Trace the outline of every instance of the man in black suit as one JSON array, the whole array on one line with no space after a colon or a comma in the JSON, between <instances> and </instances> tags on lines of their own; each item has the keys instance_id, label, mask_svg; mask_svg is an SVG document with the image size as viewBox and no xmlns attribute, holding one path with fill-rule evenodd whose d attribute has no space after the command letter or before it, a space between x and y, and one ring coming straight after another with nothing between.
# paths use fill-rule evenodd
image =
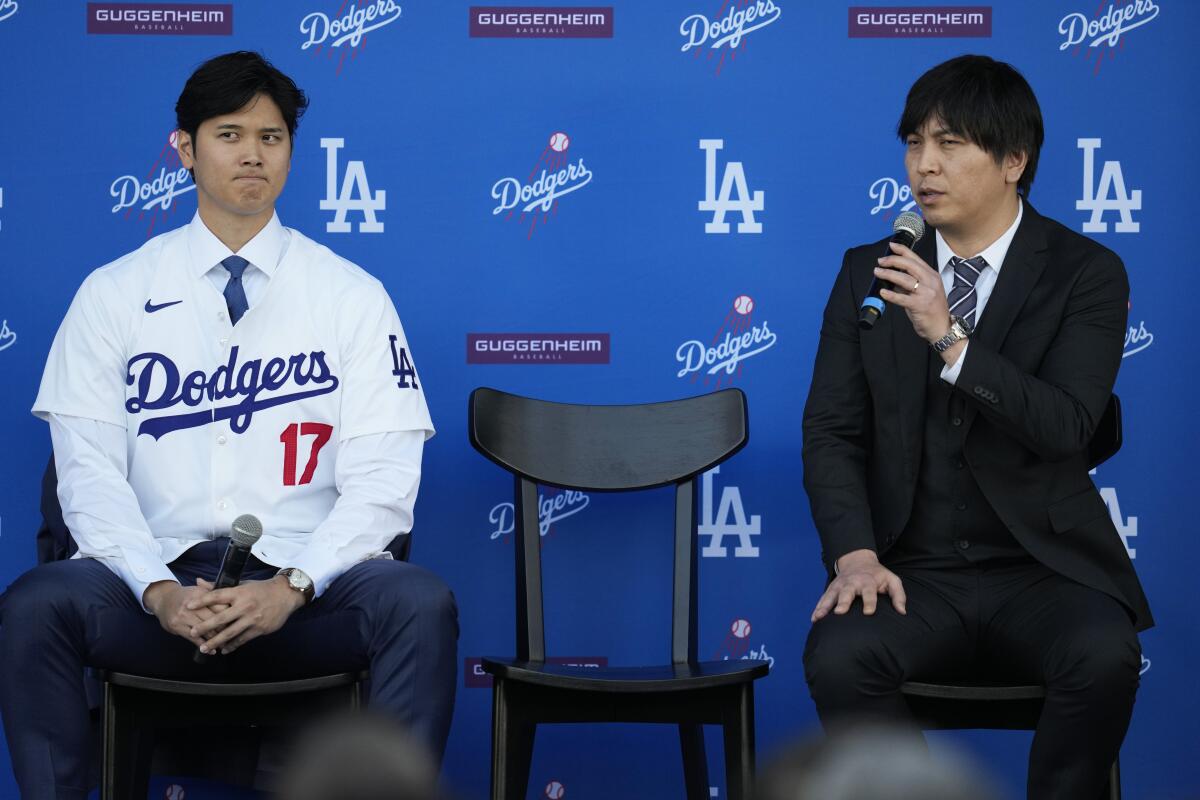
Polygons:
<instances>
[{"instance_id":1,"label":"man in black suit","mask_svg":"<svg viewBox=\"0 0 1200 800\"><path fill-rule=\"evenodd\" d=\"M898 127L913 195L930 228L914 250L881 242L848 250L826 307L804 422L805 483L831 581L816 606L805 654L806 679L823 723L845 716L908 717L899 686L904 680L943 678L982 668L1001 680L1046 684L1047 699L1031 751L1028 785L1030 798L1097 798L1129 724L1141 661L1136 631L1152 625L1149 608L1119 536L1088 473L1088 445L1109 400L1121 358L1129 282L1116 254L1038 214L1027 201L1044 135L1040 109L1028 82L1011 66L980 56L961 56L931 69L912 86ZM890 308L871 331L858 329L858 309L874 277L892 284L880 294Z\"/></svg>"}]
</instances>

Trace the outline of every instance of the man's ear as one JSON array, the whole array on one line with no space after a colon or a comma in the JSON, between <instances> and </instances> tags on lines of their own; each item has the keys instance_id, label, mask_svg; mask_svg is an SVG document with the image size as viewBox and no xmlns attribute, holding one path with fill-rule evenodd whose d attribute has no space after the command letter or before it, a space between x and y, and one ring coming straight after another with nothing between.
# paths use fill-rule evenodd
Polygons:
<instances>
[{"instance_id":1,"label":"man's ear","mask_svg":"<svg viewBox=\"0 0 1200 800\"><path fill-rule=\"evenodd\" d=\"M1028 163L1028 155L1024 152L1007 154L1004 158L1003 165L1005 172L1005 179L1006 183L1013 184L1018 184Z\"/></svg>"},{"instance_id":2,"label":"man's ear","mask_svg":"<svg viewBox=\"0 0 1200 800\"><path fill-rule=\"evenodd\" d=\"M177 153L183 166L187 169L191 170L194 166L194 143L190 134L182 130L175 131L175 145Z\"/></svg>"}]
</instances>

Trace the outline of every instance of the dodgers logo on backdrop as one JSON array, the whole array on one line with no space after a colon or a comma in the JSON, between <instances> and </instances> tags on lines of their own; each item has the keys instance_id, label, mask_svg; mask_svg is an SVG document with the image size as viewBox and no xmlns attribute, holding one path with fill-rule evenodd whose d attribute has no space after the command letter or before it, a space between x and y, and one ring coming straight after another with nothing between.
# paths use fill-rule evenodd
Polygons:
<instances>
[{"instance_id":1,"label":"dodgers logo on backdrop","mask_svg":"<svg viewBox=\"0 0 1200 800\"><path fill-rule=\"evenodd\" d=\"M764 210L764 191L749 191L743 163L739 161L730 161L726 163L719 194L716 189L717 158L716 153L724 147L724 139L700 139L699 146L705 153L705 198L698 203L698 210L714 212L712 219L704 225L707 234L726 234L730 232L729 224L725 220L725 214L732 212L742 212L742 221L737 224L737 233L762 233L762 224L754 217L754 212Z\"/></svg>"},{"instance_id":2,"label":"dodgers logo on backdrop","mask_svg":"<svg viewBox=\"0 0 1200 800\"><path fill-rule=\"evenodd\" d=\"M311 12L304 16L299 23L299 31L304 38L300 46L300 50L310 50L313 57L324 56L331 61L338 52L337 73L339 76L347 58L356 59L365 46L366 34L397 22L402 17L402 7L392 0L376 0L363 3L353 3L347 8L343 0L337 6L332 16L320 11Z\"/></svg>"},{"instance_id":3,"label":"dodgers logo on backdrop","mask_svg":"<svg viewBox=\"0 0 1200 800\"><path fill-rule=\"evenodd\" d=\"M753 648L750 641L752 629L751 623L747 619L740 618L733 620L723 641L714 656L714 660L759 660L767 662L769 669L773 668L775 660L767 651L764 644L760 644L757 649Z\"/></svg>"},{"instance_id":4,"label":"dodgers logo on backdrop","mask_svg":"<svg viewBox=\"0 0 1200 800\"><path fill-rule=\"evenodd\" d=\"M17 338L17 334L9 328L7 318L0 322L0 351L6 350L16 344Z\"/></svg>"},{"instance_id":5,"label":"dodgers logo on backdrop","mask_svg":"<svg viewBox=\"0 0 1200 800\"><path fill-rule=\"evenodd\" d=\"M906 181L901 182L889 177L883 177L873 182L868 190L869 199L876 201L869 214L874 215L885 212L883 219L890 219L899 213L911 210L916 206L916 202L912 195L911 189Z\"/></svg>"},{"instance_id":6,"label":"dodgers logo on backdrop","mask_svg":"<svg viewBox=\"0 0 1200 800\"><path fill-rule=\"evenodd\" d=\"M1150 659L1143 654L1141 657L1141 661L1139 671L1139 675L1144 675L1150 668L1152 663Z\"/></svg>"},{"instance_id":7,"label":"dodgers logo on backdrop","mask_svg":"<svg viewBox=\"0 0 1200 800\"><path fill-rule=\"evenodd\" d=\"M358 233L384 233L384 224L377 219L376 213L386 210L386 190L371 191L367 177L364 162L360 160L352 160L347 162L340 190L338 190L338 151L345 146L344 138L320 138L320 146L326 150L326 197L319 202L319 210L336 212L333 220L326 223L326 232L349 233L353 229L346 217L351 210L363 213L363 220L358 223Z\"/></svg>"},{"instance_id":8,"label":"dodgers logo on backdrop","mask_svg":"<svg viewBox=\"0 0 1200 800\"><path fill-rule=\"evenodd\" d=\"M858 7L853 6L848 9L848 37L853 38L945 38L990 37L992 33L992 7L985 6Z\"/></svg>"},{"instance_id":9,"label":"dodgers logo on backdrop","mask_svg":"<svg viewBox=\"0 0 1200 800\"><path fill-rule=\"evenodd\" d=\"M1146 327L1144 320L1140 320L1135 326L1131 321L1128 327L1125 338L1122 359L1140 352L1153 344L1154 336ZM1132 310L1131 300L1128 304L1130 310Z\"/></svg>"},{"instance_id":10,"label":"dodgers logo on backdrop","mask_svg":"<svg viewBox=\"0 0 1200 800\"><path fill-rule=\"evenodd\" d=\"M131 357L128 362L126 384L135 388L135 394L126 400L125 407L129 415L173 409L181 405L187 408L204 407L199 411L160 415L143 421L138 428L138 435L148 434L157 440L172 431L203 426L221 420L229 420L231 431L239 434L248 429L255 411L330 393L338 387L339 381L326 363L324 350L296 354L286 357L247 360L239 364L239 346L232 346L226 363L215 369L211 375L202 370L195 370L184 375L172 359L160 353L146 352ZM228 399L232 402L221 407L212 407L212 403ZM279 392L290 384L297 390L287 393Z\"/></svg>"},{"instance_id":11,"label":"dodgers logo on backdrop","mask_svg":"<svg viewBox=\"0 0 1200 800\"><path fill-rule=\"evenodd\" d=\"M111 210L114 215L124 210L124 219L129 220L136 209L138 222L147 222L146 239L151 237L158 223L164 220L178 209L177 197L192 192L196 188L187 169L183 167L176 150L178 131L171 131L157 158L143 179L136 174L121 175L110 183L110 195L116 201Z\"/></svg>"},{"instance_id":12,"label":"dodgers logo on backdrop","mask_svg":"<svg viewBox=\"0 0 1200 800\"><path fill-rule=\"evenodd\" d=\"M1122 513L1116 490L1112 487L1099 487L1099 492L1108 509L1110 517L1123 541L1126 550L1131 560L1136 558L1136 548L1131 546L1130 540L1138 535L1138 518L1134 516L1124 517ZM1089 474L1093 476L1097 475L1097 470L1093 469Z\"/></svg>"},{"instance_id":13,"label":"dodgers logo on backdrop","mask_svg":"<svg viewBox=\"0 0 1200 800\"><path fill-rule=\"evenodd\" d=\"M719 53L715 73L719 76L727 55L733 60L748 40L747 35L775 23L781 17L781 8L772 0L755 0L751 2L733 3L723 0L715 18L711 19L704 14L696 13L685 18L680 25L680 33L685 39L680 52L694 51L694 57L698 58L703 50L706 60L712 60L715 53Z\"/></svg>"},{"instance_id":14,"label":"dodgers logo on backdrop","mask_svg":"<svg viewBox=\"0 0 1200 800\"><path fill-rule=\"evenodd\" d=\"M613 7L583 7L563 6L545 7L471 6L469 10L469 38L613 38Z\"/></svg>"},{"instance_id":15,"label":"dodgers logo on backdrop","mask_svg":"<svg viewBox=\"0 0 1200 800\"><path fill-rule=\"evenodd\" d=\"M549 497L539 492L538 502L539 536L543 538L550 534L553 525L586 509L590 503L590 496L583 492L572 490L563 490ZM515 508L512 502L502 502L493 507L489 514L489 521L494 527L490 534L490 540L495 540L513 533Z\"/></svg>"},{"instance_id":16,"label":"dodgers logo on backdrop","mask_svg":"<svg viewBox=\"0 0 1200 800\"><path fill-rule=\"evenodd\" d=\"M708 543L700 550L703 557L728 557L728 549L724 543L727 536L737 541L733 553L735 558L758 558L761 550L750 539L761 534L761 517L757 514L747 517L740 490L737 486L723 486L721 492L720 500L714 515L714 478L721 472L718 465L702 475L701 517L697 531L698 537L709 537Z\"/></svg>"},{"instance_id":17,"label":"dodgers logo on backdrop","mask_svg":"<svg viewBox=\"0 0 1200 800\"><path fill-rule=\"evenodd\" d=\"M540 223L544 225L557 213L560 199L590 184L594 175L585 165L582 157L572 162L567 154L572 142L567 133L559 131L550 135L546 145L524 181L516 177L504 177L495 182L491 190L491 197L498 202L491 212L495 216L505 214L505 221L512 220L518 211L517 224L524 225L527 215L530 219L527 238L531 238L534 228Z\"/></svg>"},{"instance_id":18,"label":"dodgers logo on backdrop","mask_svg":"<svg viewBox=\"0 0 1200 800\"><path fill-rule=\"evenodd\" d=\"M19 5L17 0L0 0L0 22L4 21L13 16L19 9Z\"/></svg>"},{"instance_id":19,"label":"dodgers logo on backdrop","mask_svg":"<svg viewBox=\"0 0 1200 800\"><path fill-rule=\"evenodd\" d=\"M677 377L681 378L690 375L693 383L702 376L706 386L715 378L716 387L720 388L723 382L729 384L743 373L743 361L761 354L775 345L777 337L769 328L767 319L755 324L753 313L755 304L751 296L742 294L735 298L720 327L708 342L698 339L687 340L677 347L675 357L679 367Z\"/></svg>"},{"instance_id":20,"label":"dodgers logo on backdrop","mask_svg":"<svg viewBox=\"0 0 1200 800\"><path fill-rule=\"evenodd\" d=\"M1095 153L1101 146L1101 138L1078 138L1077 147L1083 150L1083 197L1076 202L1076 210L1087 210L1092 212L1089 220L1083 223L1082 231L1086 233L1107 233L1108 227L1102 216L1107 211L1116 211L1121 218L1113 227L1116 233L1137 233L1140 229L1140 223L1133 220L1132 211L1142 209L1142 191L1138 189L1127 192L1120 161L1113 160L1104 162L1098 184L1093 184Z\"/></svg>"},{"instance_id":21,"label":"dodgers logo on backdrop","mask_svg":"<svg viewBox=\"0 0 1200 800\"><path fill-rule=\"evenodd\" d=\"M1154 20L1159 15L1159 7L1151 0L1128 0L1122 4L1111 3L1106 7L1101 3L1090 19L1084 12L1073 12L1066 15L1059 22L1058 31L1064 38L1059 47L1060 52L1073 47L1072 56L1078 56L1082 53L1085 61L1094 58L1093 75L1097 75L1104 58L1113 59L1119 44L1123 47L1122 37L1128 32Z\"/></svg>"},{"instance_id":22,"label":"dodgers logo on backdrop","mask_svg":"<svg viewBox=\"0 0 1200 800\"><path fill-rule=\"evenodd\" d=\"M87 34L98 34L203 35L231 35L233 30L233 4L189 3L136 3L88 2L87 7Z\"/></svg>"}]
</instances>

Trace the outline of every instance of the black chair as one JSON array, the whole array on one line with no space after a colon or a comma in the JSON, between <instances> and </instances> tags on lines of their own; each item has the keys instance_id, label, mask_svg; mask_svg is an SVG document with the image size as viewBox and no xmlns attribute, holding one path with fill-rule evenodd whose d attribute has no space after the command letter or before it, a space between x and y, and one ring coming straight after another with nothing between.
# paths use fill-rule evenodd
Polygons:
<instances>
[{"instance_id":1,"label":"black chair","mask_svg":"<svg viewBox=\"0 0 1200 800\"><path fill-rule=\"evenodd\" d=\"M541 723L605 721L675 723L679 728L688 800L710 797L701 725L723 725L727 796L735 800L748 797L754 766L753 681L769 673L766 663L736 660L705 662L697 660L697 582L696 523L697 477L742 449L748 438L746 402L741 390L731 389L684 400L643 405L597 406L550 403L480 387L472 393L469 406L469 438L479 452L515 476L516 658L483 658L483 669L493 676L493 710L491 796L494 800L519 800L526 794L536 726ZM661 666L589 668L547 664L545 649L537 492L539 484L590 491L624 491L675 485L674 566L670 662Z\"/></svg>"},{"instance_id":2,"label":"black chair","mask_svg":"<svg viewBox=\"0 0 1200 800\"><path fill-rule=\"evenodd\" d=\"M1040 685L1014 685L986 679L986 669L982 664L976 674L951 683L905 682L901 687L901 691L914 715L924 729L984 729L1035 730L1045 697L1045 687ZM1089 445L1089 469L1094 468L1115 454L1123 443L1120 400L1113 393ZM1121 800L1119 755L1110 770L1105 797L1111 800Z\"/></svg>"},{"instance_id":3,"label":"black chair","mask_svg":"<svg viewBox=\"0 0 1200 800\"><path fill-rule=\"evenodd\" d=\"M305 723L326 711L360 709L368 674L364 671L271 682L216 679L210 682L169 679L96 669L89 684L89 696L100 695L100 797L104 800L147 796L150 772L175 775L194 774L210 779L247 786L256 784L260 743L276 738L289 738ZM57 477L52 456L43 477L41 504L43 523L37 535L38 563L69 558L78 549L64 521L57 495ZM218 754L195 752L194 728L203 726L219 727L222 746ZM412 537L405 533L395 538L387 548L397 560L408 560Z\"/></svg>"}]
</instances>

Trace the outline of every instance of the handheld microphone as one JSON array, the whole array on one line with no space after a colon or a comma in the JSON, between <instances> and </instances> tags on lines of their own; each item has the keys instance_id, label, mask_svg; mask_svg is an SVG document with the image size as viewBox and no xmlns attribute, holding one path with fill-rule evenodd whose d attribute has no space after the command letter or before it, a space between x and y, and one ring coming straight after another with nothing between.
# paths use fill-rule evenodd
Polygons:
<instances>
[{"instance_id":1,"label":"handheld microphone","mask_svg":"<svg viewBox=\"0 0 1200 800\"><path fill-rule=\"evenodd\" d=\"M230 588L238 584L252 547L262 535L263 529L261 522L252 514L243 514L236 518L231 527L229 543L222 559L216 580L214 584L214 589ZM194 657L195 663L205 663L213 656L199 652L198 648Z\"/></svg>"},{"instance_id":2,"label":"handheld microphone","mask_svg":"<svg viewBox=\"0 0 1200 800\"><path fill-rule=\"evenodd\" d=\"M861 330L870 330L884 313L886 305L880 296L880 289L893 289L891 283L876 278L872 283L860 307L858 325ZM893 235L889 241L901 244L911 249L923 236L925 227L923 219L913 211L906 211L898 216L893 223ZM885 255L894 255L889 247L885 247Z\"/></svg>"}]
</instances>

